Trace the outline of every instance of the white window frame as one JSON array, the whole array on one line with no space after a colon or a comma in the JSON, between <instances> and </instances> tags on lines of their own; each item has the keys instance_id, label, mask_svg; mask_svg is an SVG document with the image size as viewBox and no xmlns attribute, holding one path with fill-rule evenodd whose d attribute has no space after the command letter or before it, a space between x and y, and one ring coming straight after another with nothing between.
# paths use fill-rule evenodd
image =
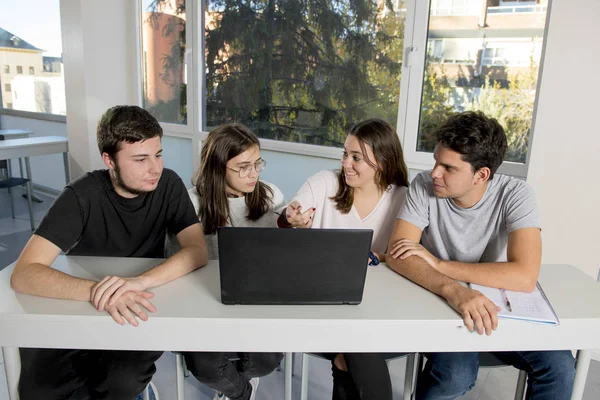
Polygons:
<instances>
[{"instance_id":1,"label":"white window frame","mask_svg":"<svg viewBox=\"0 0 600 400\"><path fill-rule=\"evenodd\" d=\"M424 170L432 169L434 165L433 153L416 151L417 145L421 108L421 101L423 85L423 78L425 71L425 60L427 48L427 39L429 24L430 1L423 1L409 0L406 7L415 11L411 13L407 13L405 39L405 48L412 51L405 51L405 55L402 70L400 107L398 115L397 129L403 145L405 160L409 169ZM538 103L539 91L543 74L543 68L551 7L551 1L549 1L546 18L542 50L538 75L533 115L528 141L528 150L525 164L504 161L497 172L522 178L526 178L532 147ZM413 32L409 36L408 27L413 26Z\"/></svg>"}]
</instances>

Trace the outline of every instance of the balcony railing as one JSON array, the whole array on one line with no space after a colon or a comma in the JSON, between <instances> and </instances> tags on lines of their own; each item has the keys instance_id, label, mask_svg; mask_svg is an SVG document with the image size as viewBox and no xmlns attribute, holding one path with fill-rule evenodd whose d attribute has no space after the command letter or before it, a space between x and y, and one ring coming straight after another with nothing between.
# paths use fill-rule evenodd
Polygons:
<instances>
[{"instance_id":1,"label":"balcony railing","mask_svg":"<svg viewBox=\"0 0 600 400\"><path fill-rule=\"evenodd\" d=\"M521 6L508 6L488 7L487 11L489 15L490 14L501 14L522 13L544 13L548 10L546 5L523 5Z\"/></svg>"},{"instance_id":2,"label":"balcony railing","mask_svg":"<svg viewBox=\"0 0 600 400\"><path fill-rule=\"evenodd\" d=\"M487 7L487 14L504 14L527 13L544 13L548 10L546 5L523 5L519 6L507 6ZM431 11L431 16L472 16L479 15L481 11L480 7L467 6L468 7L437 8L433 8Z\"/></svg>"}]
</instances>

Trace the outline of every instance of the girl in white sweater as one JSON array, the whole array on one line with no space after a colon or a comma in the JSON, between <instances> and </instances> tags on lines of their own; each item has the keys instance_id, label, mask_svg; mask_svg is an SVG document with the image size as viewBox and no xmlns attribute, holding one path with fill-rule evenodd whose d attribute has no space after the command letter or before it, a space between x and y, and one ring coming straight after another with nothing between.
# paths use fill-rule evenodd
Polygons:
<instances>
[{"instance_id":1,"label":"girl in white sweater","mask_svg":"<svg viewBox=\"0 0 600 400\"><path fill-rule=\"evenodd\" d=\"M189 193L204 230L209 253L209 259L218 259L217 227L222 226L245 227L249 226L276 227L276 216L274 210L283 206L283 195L276 186L259 180L259 175L266 165L266 161L261 158L259 140L248 128L240 124L225 124L210 132L201 150L201 165L195 177L195 187ZM198 380L216 390L214 399L255 399L258 377L269 374L276 368L283 357L283 353L250 353L188 352L184 354L187 367Z\"/></svg>"},{"instance_id":2,"label":"girl in white sweater","mask_svg":"<svg viewBox=\"0 0 600 400\"><path fill-rule=\"evenodd\" d=\"M373 229L372 262L385 261L387 245L398 213L405 200L408 183L408 172L404 161L402 148L397 134L391 125L381 119L368 119L357 124L349 132L344 145L341 169L337 171L322 171L309 178L296 194L278 220L279 227ZM333 400L364 399L392 400L391 383L384 354L326 354L332 361L334 383Z\"/></svg>"}]
</instances>

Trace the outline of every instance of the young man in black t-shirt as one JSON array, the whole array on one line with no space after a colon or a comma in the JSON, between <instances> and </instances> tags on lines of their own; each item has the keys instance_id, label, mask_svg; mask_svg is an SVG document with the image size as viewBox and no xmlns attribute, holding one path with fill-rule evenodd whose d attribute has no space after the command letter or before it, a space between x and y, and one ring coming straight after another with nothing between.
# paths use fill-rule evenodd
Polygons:
<instances>
[{"instance_id":1,"label":"young man in black t-shirt","mask_svg":"<svg viewBox=\"0 0 600 400\"><path fill-rule=\"evenodd\" d=\"M117 323L139 325L138 318L144 322L155 309L149 300L153 295L146 290L182 276L207 263L207 252L203 232L183 182L173 171L163 168L161 139L162 127L147 111L135 106L114 106L102 116L97 129L98 144L102 158L108 169L90 172L68 185L54 202L40 225L21 253L11 278L11 285L15 291L39 296L91 302L98 311L107 311ZM44 349L21 349L22 368L19 390L21 400L96 399L133 400L147 385L155 371L154 363L162 353L153 351L107 351ZM107 276L99 282L77 278L50 268L61 250L69 255L163 258L166 231L177 237L182 249L164 262L134 278Z\"/></svg>"}]
</instances>

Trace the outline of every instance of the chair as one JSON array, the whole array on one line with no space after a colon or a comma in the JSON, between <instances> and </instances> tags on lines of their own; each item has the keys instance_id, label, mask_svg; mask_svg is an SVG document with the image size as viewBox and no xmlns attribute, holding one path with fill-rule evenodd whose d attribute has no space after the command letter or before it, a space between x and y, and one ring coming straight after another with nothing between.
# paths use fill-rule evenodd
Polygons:
<instances>
[{"instance_id":1,"label":"chair","mask_svg":"<svg viewBox=\"0 0 600 400\"><path fill-rule=\"evenodd\" d=\"M388 362L399 358L407 357L403 397L403 400L411 400L414 395L414 391L416 387L416 376L417 368L416 361L419 354L417 353L412 353L408 354L395 357L387 360ZM303 353L302 358L301 392L300 400L307 400L308 396L308 374L309 356L324 358L319 355L312 353Z\"/></svg>"},{"instance_id":2,"label":"chair","mask_svg":"<svg viewBox=\"0 0 600 400\"><path fill-rule=\"evenodd\" d=\"M185 400L185 396L184 385L185 387L184 379L189 376L189 372L186 367L184 358L182 354L178 352L175 352L176 358L176 380L177 400ZM284 400L291 400L292 369L292 353L284 353L285 365L284 369L285 377L285 385L284 392L285 390ZM236 360L232 358L229 360Z\"/></svg>"},{"instance_id":3,"label":"chair","mask_svg":"<svg viewBox=\"0 0 600 400\"><path fill-rule=\"evenodd\" d=\"M479 356L479 366L485 368L489 368L504 367L508 365L501 361L494 353L486 352L481 352ZM515 400L523 400L526 391L527 375L526 371L519 370L518 380L517 381L515 395ZM419 372L424 364L424 355L420 353L419 358L417 365L417 369ZM416 379L415 381L415 389L416 387Z\"/></svg>"},{"instance_id":4,"label":"chair","mask_svg":"<svg viewBox=\"0 0 600 400\"><path fill-rule=\"evenodd\" d=\"M5 172L6 178L0 180L0 189L8 189L10 199L12 218L15 219L14 196L14 192L11 188L18 186L25 186L27 194L28 208L30 220L31 228L33 231L35 228L32 206L32 191L30 179L22 178L16 178L11 176L9 160L0 160L0 170L5 170ZM4 135L0 135L0 140L4 140Z\"/></svg>"}]
</instances>

